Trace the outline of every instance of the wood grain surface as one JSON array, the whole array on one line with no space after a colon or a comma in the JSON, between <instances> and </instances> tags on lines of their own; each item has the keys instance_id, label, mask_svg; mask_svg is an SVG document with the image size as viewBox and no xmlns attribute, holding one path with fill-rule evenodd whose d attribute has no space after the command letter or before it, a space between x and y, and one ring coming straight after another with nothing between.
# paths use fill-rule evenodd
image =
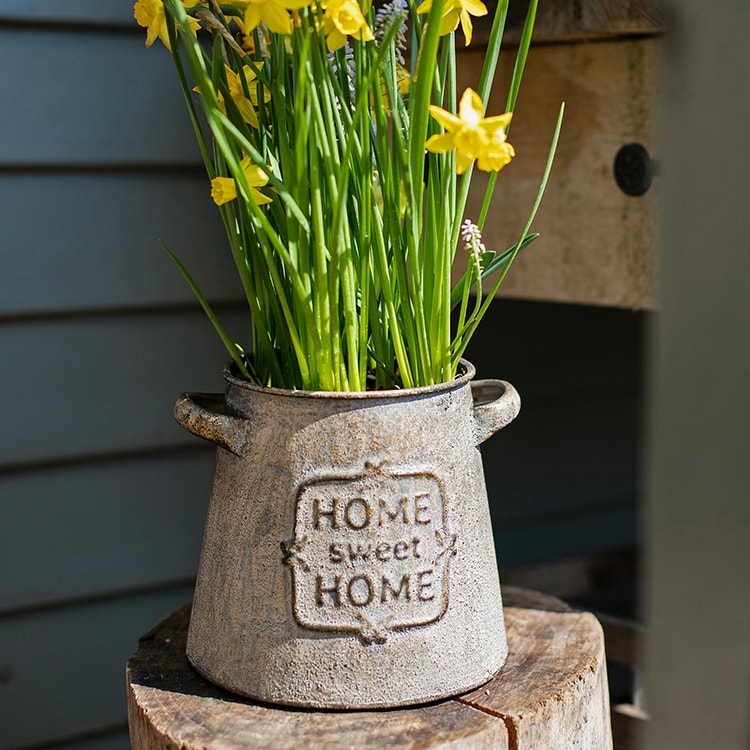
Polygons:
<instances>
[{"instance_id":1,"label":"wood grain surface","mask_svg":"<svg viewBox=\"0 0 750 750\"><path fill-rule=\"evenodd\" d=\"M516 149L516 157L500 174L483 234L487 249L502 251L516 242L537 195L560 105L565 102L565 115L550 180L531 230L542 235L518 257L501 288L500 294L518 298L648 309L656 306L655 275L660 149L658 134L658 63L662 40L653 36L625 40L541 45L531 49L508 138ZM636 143L644 147L656 166L656 176L645 195L626 195L616 183L613 164L621 147ZM513 50L501 54L498 76L486 110L490 116L505 111ZM458 64L458 91L477 86L485 52L472 49L460 54ZM478 219L487 181L486 173L474 172L466 217ZM462 273L467 260L458 254L455 270Z\"/></svg>"},{"instance_id":2,"label":"wood grain surface","mask_svg":"<svg viewBox=\"0 0 750 750\"><path fill-rule=\"evenodd\" d=\"M607 750L612 747L603 639L599 624L592 614L574 611L558 599L520 589L506 588L506 621L511 655L501 673L483 687L457 698L416 708L377 711L309 711L266 705L235 696L207 682L190 667L184 653L189 606L174 611L143 636L127 667L131 743L135 750L176 748L339 748L497 748L501 750L566 749Z\"/></svg>"},{"instance_id":3,"label":"wood grain surface","mask_svg":"<svg viewBox=\"0 0 750 750\"><path fill-rule=\"evenodd\" d=\"M630 0L626 2L619 0L547 0L538 4L534 33L534 42L585 41L662 34L666 25L666 12L660 0ZM514 0L509 4L504 41L514 43L519 39L529 2ZM488 40L496 3L488 1L489 16L476 19L472 45L480 45Z\"/></svg>"}]
</instances>

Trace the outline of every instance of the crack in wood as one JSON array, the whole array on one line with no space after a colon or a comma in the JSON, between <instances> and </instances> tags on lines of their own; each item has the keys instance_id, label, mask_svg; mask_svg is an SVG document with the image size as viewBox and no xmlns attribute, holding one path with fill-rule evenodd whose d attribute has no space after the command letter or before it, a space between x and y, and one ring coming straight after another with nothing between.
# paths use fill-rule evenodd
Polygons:
<instances>
[{"instance_id":1,"label":"crack in wood","mask_svg":"<svg viewBox=\"0 0 750 750\"><path fill-rule=\"evenodd\" d=\"M460 697L453 699L459 703L479 711L483 713L500 719L505 725L508 738L508 750L518 750L518 732L513 718L509 715L486 706L481 705Z\"/></svg>"}]
</instances>

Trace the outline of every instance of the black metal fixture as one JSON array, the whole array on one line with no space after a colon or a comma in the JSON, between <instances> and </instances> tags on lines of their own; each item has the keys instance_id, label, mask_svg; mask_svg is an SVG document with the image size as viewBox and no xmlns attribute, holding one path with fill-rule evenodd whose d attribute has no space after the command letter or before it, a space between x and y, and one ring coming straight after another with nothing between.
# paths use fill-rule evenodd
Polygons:
<instances>
[{"instance_id":1,"label":"black metal fixture","mask_svg":"<svg viewBox=\"0 0 750 750\"><path fill-rule=\"evenodd\" d=\"M650 187L656 172L655 164L645 147L637 143L624 145L617 153L614 162L614 174L616 182L622 191L628 195L637 196L645 194Z\"/></svg>"}]
</instances>

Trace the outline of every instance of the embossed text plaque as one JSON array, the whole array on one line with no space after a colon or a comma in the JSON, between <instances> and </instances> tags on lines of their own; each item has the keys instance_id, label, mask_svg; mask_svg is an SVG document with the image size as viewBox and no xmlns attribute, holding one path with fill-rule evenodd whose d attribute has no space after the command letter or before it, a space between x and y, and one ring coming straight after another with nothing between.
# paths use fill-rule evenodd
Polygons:
<instances>
[{"instance_id":1,"label":"embossed text plaque","mask_svg":"<svg viewBox=\"0 0 750 750\"><path fill-rule=\"evenodd\" d=\"M401 473L368 464L362 473L351 476L325 476L312 478L299 487L297 494L294 540L284 546L285 560L292 568L294 618L305 628L324 631L355 632L366 642L384 642L389 631L429 624L441 618L447 609L449 593L449 561L455 550L455 537L446 530L445 497L441 481L433 473L418 471Z\"/></svg>"}]
</instances>

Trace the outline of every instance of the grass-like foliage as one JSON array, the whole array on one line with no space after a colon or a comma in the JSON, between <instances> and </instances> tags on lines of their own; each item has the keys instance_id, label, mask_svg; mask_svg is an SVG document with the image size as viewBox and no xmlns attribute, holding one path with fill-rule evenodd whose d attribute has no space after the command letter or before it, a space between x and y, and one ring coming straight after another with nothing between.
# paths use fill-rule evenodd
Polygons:
<instances>
[{"instance_id":1,"label":"grass-like foliage","mask_svg":"<svg viewBox=\"0 0 750 750\"><path fill-rule=\"evenodd\" d=\"M456 29L460 23L466 44L471 40L471 17L488 13L480 0L394 0L378 8L351 0L239 0L226 4L211 0L192 5L184 0L137 0L135 19L148 30L147 46L159 37L171 51L236 267L249 306L252 328L242 345L232 342L187 269L170 253L209 316L241 375L255 382L276 387L312 390L349 391L430 385L452 379L466 347L517 253L536 237L529 230L548 177L562 117L561 109L537 199L515 245L501 254L486 250L481 235L498 172L516 155L507 137L530 43L537 2L531 1L517 54L505 113L487 117L484 110L494 78L507 10L507 0L498 2L478 90L456 91ZM492 173L480 217L474 222L463 219L472 172L475 167ZM483 296L481 279L495 274L492 289ZM466 269L452 285L453 263Z\"/></svg>"}]
</instances>

